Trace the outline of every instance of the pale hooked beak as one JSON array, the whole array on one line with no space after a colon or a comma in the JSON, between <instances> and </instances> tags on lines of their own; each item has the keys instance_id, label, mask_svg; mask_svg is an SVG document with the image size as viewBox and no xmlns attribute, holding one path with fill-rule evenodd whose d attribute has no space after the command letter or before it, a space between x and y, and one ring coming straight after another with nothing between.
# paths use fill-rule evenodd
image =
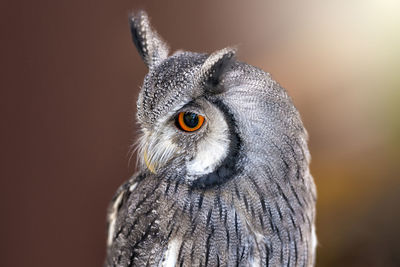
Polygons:
<instances>
[{"instance_id":1,"label":"pale hooked beak","mask_svg":"<svg viewBox=\"0 0 400 267\"><path fill-rule=\"evenodd\" d=\"M147 167L152 173L156 174L160 168L161 168L176 154L177 150L177 146L171 141L174 133L172 130L171 133L165 132L154 132L146 131L140 140L140 154L142 155L144 163Z\"/></svg>"},{"instance_id":2,"label":"pale hooked beak","mask_svg":"<svg viewBox=\"0 0 400 267\"><path fill-rule=\"evenodd\" d=\"M147 151L147 147L145 150L144 148L144 161L147 167L151 172L155 174L156 173L155 168L155 163L153 163L149 160Z\"/></svg>"}]
</instances>

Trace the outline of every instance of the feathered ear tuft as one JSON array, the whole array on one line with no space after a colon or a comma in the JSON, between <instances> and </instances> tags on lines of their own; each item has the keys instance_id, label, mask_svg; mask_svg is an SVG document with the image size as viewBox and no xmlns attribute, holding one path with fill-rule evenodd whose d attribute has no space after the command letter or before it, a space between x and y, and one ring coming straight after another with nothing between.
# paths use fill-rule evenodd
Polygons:
<instances>
[{"instance_id":1,"label":"feathered ear tuft","mask_svg":"<svg viewBox=\"0 0 400 267\"><path fill-rule=\"evenodd\" d=\"M132 14L130 17L130 24L132 36L133 41L140 55L143 59L146 64L150 69L157 65L161 62L168 57L169 50L168 46L161 38L156 31L152 29L147 15L145 11L140 11L136 14Z\"/></svg>"},{"instance_id":2,"label":"feathered ear tuft","mask_svg":"<svg viewBox=\"0 0 400 267\"><path fill-rule=\"evenodd\" d=\"M235 52L236 54L236 49L228 47L217 51L211 54L206 60L203 64L200 73L200 78L206 89L208 92L216 94L221 93L225 90L221 82L223 80L224 74L229 68L229 66L234 62Z\"/></svg>"}]
</instances>

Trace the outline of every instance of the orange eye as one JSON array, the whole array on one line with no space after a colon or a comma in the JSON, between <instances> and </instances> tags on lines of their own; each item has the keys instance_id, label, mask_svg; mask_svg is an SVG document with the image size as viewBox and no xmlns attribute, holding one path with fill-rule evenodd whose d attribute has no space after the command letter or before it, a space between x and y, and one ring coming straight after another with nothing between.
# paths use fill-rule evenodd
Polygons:
<instances>
[{"instance_id":1,"label":"orange eye","mask_svg":"<svg viewBox=\"0 0 400 267\"><path fill-rule=\"evenodd\" d=\"M184 131L191 132L198 130L203 124L205 119L204 116L199 115L195 113L189 112L180 112L177 119L177 125L180 129Z\"/></svg>"}]
</instances>

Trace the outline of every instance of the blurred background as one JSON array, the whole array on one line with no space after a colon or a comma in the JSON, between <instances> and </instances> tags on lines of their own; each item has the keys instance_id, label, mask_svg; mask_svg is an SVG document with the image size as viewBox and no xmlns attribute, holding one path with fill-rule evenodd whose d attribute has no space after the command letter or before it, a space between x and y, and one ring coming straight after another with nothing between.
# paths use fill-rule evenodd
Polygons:
<instances>
[{"instance_id":1,"label":"blurred background","mask_svg":"<svg viewBox=\"0 0 400 267\"><path fill-rule=\"evenodd\" d=\"M310 135L310 148L313 159L311 167L318 189L317 235L319 240L317 266L400 266L400 72L400 0L280 1L154 1L58 0L16 1L2 0L0 4L0 59L1 173L0 266L101 266L105 255L106 225L105 221L107 205L117 187L134 172L134 159L129 163L129 148L136 138L135 103L140 85L147 70L133 46L128 25L128 16L131 11L141 8L148 12L156 29L173 48L209 52L231 45L239 45L238 58L267 71L288 90L300 112Z\"/></svg>"}]
</instances>

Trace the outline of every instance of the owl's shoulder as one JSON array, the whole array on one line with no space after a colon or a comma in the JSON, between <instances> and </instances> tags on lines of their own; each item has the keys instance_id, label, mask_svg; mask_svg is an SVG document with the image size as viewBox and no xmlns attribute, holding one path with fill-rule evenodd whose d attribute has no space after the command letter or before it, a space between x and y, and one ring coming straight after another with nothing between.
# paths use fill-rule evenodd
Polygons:
<instances>
[{"instance_id":1,"label":"owl's shoulder","mask_svg":"<svg viewBox=\"0 0 400 267\"><path fill-rule=\"evenodd\" d=\"M164 248L163 243L164 238L160 233L160 224L157 212L157 207L159 200L155 192L159 186L157 180L145 172L135 174L134 176L119 187L112 200L109 207L108 218L108 233L107 264L122 266L129 265L131 262L147 264L148 259L155 262L162 260L158 257Z\"/></svg>"},{"instance_id":2,"label":"owl's shoulder","mask_svg":"<svg viewBox=\"0 0 400 267\"><path fill-rule=\"evenodd\" d=\"M114 237L116 225L116 222L122 206L127 197L129 192L131 192L136 188L137 184L140 179L140 173L135 173L129 180L125 182L118 188L109 204L108 209L107 216L108 234L107 245L109 246L112 244Z\"/></svg>"}]
</instances>

